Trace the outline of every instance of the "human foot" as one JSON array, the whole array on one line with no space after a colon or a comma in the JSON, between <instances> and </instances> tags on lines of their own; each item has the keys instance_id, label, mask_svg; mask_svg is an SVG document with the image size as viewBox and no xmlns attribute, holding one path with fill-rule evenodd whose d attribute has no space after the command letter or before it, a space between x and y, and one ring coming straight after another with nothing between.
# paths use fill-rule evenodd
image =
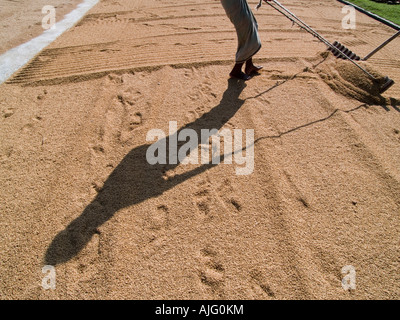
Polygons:
<instances>
[{"instance_id":1,"label":"human foot","mask_svg":"<svg viewBox=\"0 0 400 320\"><path fill-rule=\"evenodd\" d=\"M245 81L249 80L253 77L252 76L241 71L233 71L229 74L231 78L235 78Z\"/></svg>"},{"instance_id":2,"label":"human foot","mask_svg":"<svg viewBox=\"0 0 400 320\"><path fill-rule=\"evenodd\" d=\"M245 72L247 75L258 74L261 69L263 69L263 67L261 66L256 66L252 64L250 65L247 64L245 68Z\"/></svg>"}]
</instances>

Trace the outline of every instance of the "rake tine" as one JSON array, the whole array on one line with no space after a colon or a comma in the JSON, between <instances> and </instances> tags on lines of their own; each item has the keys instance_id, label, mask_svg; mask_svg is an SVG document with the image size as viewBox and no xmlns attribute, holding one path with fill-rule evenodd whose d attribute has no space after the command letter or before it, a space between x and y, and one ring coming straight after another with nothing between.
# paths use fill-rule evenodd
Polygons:
<instances>
[{"instance_id":1,"label":"rake tine","mask_svg":"<svg viewBox=\"0 0 400 320\"><path fill-rule=\"evenodd\" d=\"M358 57L354 52L350 52L352 53L348 56L353 60L357 60L357 56Z\"/></svg>"},{"instance_id":2,"label":"rake tine","mask_svg":"<svg viewBox=\"0 0 400 320\"><path fill-rule=\"evenodd\" d=\"M329 47L328 50L333 52L334 56L338 58L346 59L347 57L351 59L351 60L355 60L357 61L361 60L361 58L345 46L340 43L341 42L335 41L331 44L336 48L336 50Z\"/></svg>"},{"instance_id":3,"label":"rake tine","mask_svg":"<svg viewBox=\"0 0 400 320\"><path fill-rule=\"evenodd\" d=\"M348 56L349 58L352 53L347 47L344 47L344 51L343 49L342 53ZM343 57L342 55L341 58L345 59L344 55Z\"/></svg>"}]
</instances>

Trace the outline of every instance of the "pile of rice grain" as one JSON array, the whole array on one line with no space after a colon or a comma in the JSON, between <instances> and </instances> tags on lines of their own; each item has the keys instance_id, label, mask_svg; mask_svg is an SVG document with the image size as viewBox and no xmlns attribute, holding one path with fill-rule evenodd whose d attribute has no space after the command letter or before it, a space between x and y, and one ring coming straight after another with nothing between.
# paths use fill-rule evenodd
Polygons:
<instances>
[{"instance_id":1,"label":"pile of rice grain","mask_svg":"<svg viewBox=\"0 0 400 320\"><path fill-rule=\"evenodd\" d=\"M359 68L348 60L338 59L330 52L325 52L321 54L326 60L317 67L316 70L319 75L334 91L347 97L355 99L367 104L386 104L386 99L379 93L381 85L385 82L384 77L371 68L367 63L363 62L361 66L377 79L377 81L375 81Z\"/></svg>"}]
</instances>

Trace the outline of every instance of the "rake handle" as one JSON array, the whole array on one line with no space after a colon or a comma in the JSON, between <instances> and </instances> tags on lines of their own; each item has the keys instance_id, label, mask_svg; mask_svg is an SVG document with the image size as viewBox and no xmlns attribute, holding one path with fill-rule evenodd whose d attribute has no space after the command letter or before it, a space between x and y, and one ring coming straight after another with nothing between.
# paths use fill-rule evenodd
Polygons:
<instances>
[{"instance_id":1,"label":"rake handle","mask_svg":"<svg viewBox=\"0 0 400 320\"><path fill-rule=\"evenodd\" d=\"M388 44L400 35L400 29L399 31L383 43L367 55L361 60L365 61L369 59L369 58L379 51Z\"/></svg>"}]
</instances>

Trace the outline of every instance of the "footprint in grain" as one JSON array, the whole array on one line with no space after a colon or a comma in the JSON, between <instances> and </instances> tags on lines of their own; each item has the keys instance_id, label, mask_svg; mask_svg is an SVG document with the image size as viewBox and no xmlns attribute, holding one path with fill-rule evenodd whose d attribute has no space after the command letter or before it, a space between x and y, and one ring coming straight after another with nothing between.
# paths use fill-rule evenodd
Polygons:
<instances>
[{"instance_id":1,"label":"footprint in grain","mask_svg":"<svg viewBox=\"0 0 400 320\"><path fill-rule=\"evenodd\" d=\"M271 298L275 298L275 294L268 283L267 278L263 272L259 269L254 269L250 272L250 276L252 280L253 285L253 289L256 295L260 296L264 296L265 294L269 297Z\"/></svg>"},{"instance_id":2,"label":"footprint in grain","mask_svg":"<svg viewBox=\"0 0 400 320\"><path fill-rule=\"evenodd\" d=\"M205 219L210 218L212 218L212 210L211 205L212 203L211 188L208 181L204 180L203 180L199 183L198 187L198 191L194 192L194 197L197 210L201 218Z\"/></svg>"},{"instance_id":3,"label":"footprint in grain","mask_svg":"<svg viewBox=\"0 0 400 320\"><path fill-rule=\"evenodd\" d=\"M124 81L121 75L111 73L111 74L108 75L108 79L115 84L120 84L124 83Z\"/></svg>"},{"instance_id":4,"label":"footprint in grain","mask_svg":"<svg viewBox=\"0 0 400 320\"><path fill-rule=\"evenodd\" d=\"M211 248L207 247L200 251L201 268L199 272L199 276L202 287L203 286L209 291L214 294L221 295L223 294L224 285L225 281L225 270L222 264L219 260L217 252Z\"/></svg>"},{"instance_id":5,"label":"footprint in grain","mask_svg":"<svg viewBox=\"0 0 400 320\"><path fill-rule=\"evenodd\" d=\"M158 205L157 208L150 213L149 222L149 228L152 230L160 230L164 228L167 228L169 224L169 210L167 206L165 205Z\"/></svg>"},{"instance_id":6,"label":"footprint in grain","mask_svg":"<svg viewBox=\"0 0 400 320\"><path fill-rule=\"evenodd\" d=\"M149 231L145 237L142 244L143 252L145 258L149 258L155 254L164 247L169 240L168 234L168 230L170 226L170 215L169 208L165 205L161 204L153 208L145 218L144 223L144 227Z\"/></svg>"},{"instance_id":7,"label":"footprint in grain","mask_svg":"<svg viewBox=\"0 0 400 320\"><path fill-rule=\"evenodd\" d=\"M91 149L94 155L103 155L105 152L104 146L100 143L92 146L91 145Z\"/></svg>"},{"instance_id":8,"label":"footprint in grain","mask_svg":"<svg viewBox=\"0 0 400 320\"><path fill-rule=\"evenodd\" d=\"M230 180L228 179L224 179L223 183L218 187L218 195L223 201L225 208L231 212L236 213L240 212L242 210L242 206L239 201L239 200L235 199L234 193L234 189Z\"/></svg>"},{"instance_id":9,"label":"footprint in grain","mask_svg":"<svg viewBox=\"0 0 400 320\"><path fill-rule=\"evenodd\" d=\"M121 139L123 142L128 140L133 137L133 131L137 128L141 126L143 122L143 114L138 105L140 104L141 93L138 90L134 95L129 93L122 95L118 95L117 99L123 108L122 128L121 133Z\"/></svg>"},{"instance_id":10,"label":"footprint in grain","mask_svg":"<svg viewBox=\"0 0 400 320\"><path fill-rule=\"evenodd\" d=\"M14 111L15 113L14 109L10 108L9 108L3 111L3 118L8 118L14 115Z\"/></svg>"},{"instance_id":11,"label":"footprint in grain","mask_svg":"<svg viewBox=\"0 0 400 320\"><path fill-rule=\"evenodd\" d=\"M195 120L199 118L199 114L198 116L197 112L193 111L190 111L186 114L185 119L186 123L190 123L195 121Z\"/></svg>"}]
</instances>

